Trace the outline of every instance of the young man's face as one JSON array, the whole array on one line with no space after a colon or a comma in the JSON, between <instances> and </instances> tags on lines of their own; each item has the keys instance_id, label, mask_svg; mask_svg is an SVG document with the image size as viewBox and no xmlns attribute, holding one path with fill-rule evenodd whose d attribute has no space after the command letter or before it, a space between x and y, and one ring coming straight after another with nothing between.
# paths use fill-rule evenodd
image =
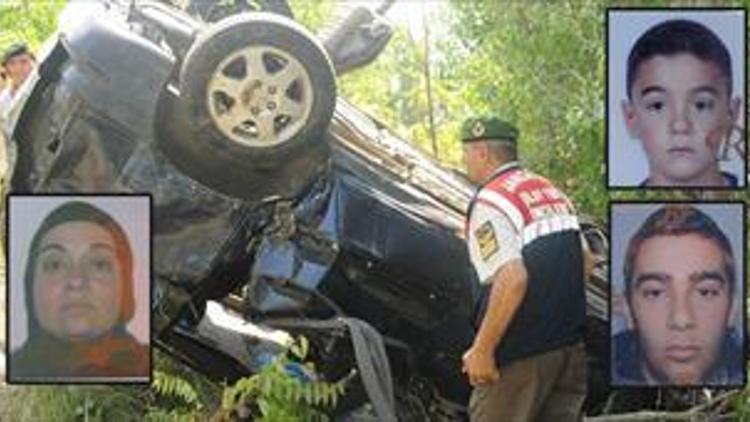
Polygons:
<instances>
[{"instance_id":1,"label":"young man's face","mask_svg":"<svg viewBox=\"0 0 750 422\"><path fill-rule=\"evenodd\" d=\"M632 286L628 299L633 325L638 334L645 359L645 367L659 383L675 385L699 385L720 356L722 343L730 320L732 298L728 279L724 269L722 253L714 241L695 234L686 234L677 236L657 236L644 240L635 259Z\"/></svg>"},{"instance_id":2,"label":"young man's face","mask_svg":"<svg viewBox=\"0 0 750 422\"><path fill-rule=\"evenodd\" d=\"M730 101L726 77L714 62L703 61L690 54L679 54L667 56L655 56L641 63L637 69L637 76L631 88L631 99L623 102L623 111L628 132L632 138L640 140L648 159L650 171L649 183L655 185L718 185L722 183L717 160L718 150L725 135L731 128L737 115L740 102L739 98Z\"/></svg>"},{"instance_id":3,"label":"young man's face","mask_svg":"<svg viewBox=\"0 0 750 422\"><path fill-rule=\"evenodd\" d=\"M29 54L25 53L9 58L4 67L8 77L11 86L15 88L21 85L26 79L32 71L34 64L34 58Z\"/></svg>"}]
</instances>

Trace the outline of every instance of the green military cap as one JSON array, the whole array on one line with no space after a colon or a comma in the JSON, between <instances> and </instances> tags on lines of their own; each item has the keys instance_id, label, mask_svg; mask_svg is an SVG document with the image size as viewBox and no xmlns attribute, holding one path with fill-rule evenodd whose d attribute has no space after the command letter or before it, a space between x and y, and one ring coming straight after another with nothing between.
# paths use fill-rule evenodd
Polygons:
<instances>
[{"instance_id":1,"label":"green military cap","mask_svg":"<svg viewBox=\"0 0 750 422\"><path fill-rule=\"evenodd\" d=\"M461 131L461 140L463 143L486 139L498 139L516 142L518 135L518 129L510 123L494 116L481 116L467 119L462 126Z\"/></svg>"}]
</instances>

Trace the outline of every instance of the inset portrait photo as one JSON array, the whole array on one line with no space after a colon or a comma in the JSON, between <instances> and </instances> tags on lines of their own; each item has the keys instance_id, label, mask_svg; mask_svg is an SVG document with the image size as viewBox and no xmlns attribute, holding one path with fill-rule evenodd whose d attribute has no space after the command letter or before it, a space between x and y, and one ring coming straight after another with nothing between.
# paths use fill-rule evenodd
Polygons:
<instances>
[{"instance_id":1,"label":"inset portrait photo","mask_svg":"<svg viewBox=\"0 0 750 422\"><path fill-rule=\"evenodd\" d=\"M656 204L634 203L612 203L610 211L611 233L611 382L612 386L727 387L741 386L745 383L744 250L745 240L744 221L745 213L744 204L738 203L664 203Z\"/></svg>"},{"instance_id":2,"label":"inset portrait photo","mask_svg":"<svg viewBox=\"0 0 750 422\"><path fill-rule=\"evenodd\" d=\"M9 343L7 372L9 383L148 383L151 378L150 319L150 197L142 195L102 196L29 196L11 195L8 200L8 260L9 300L8 307Z\"/></svg>"},{"instance_id":3,"label":"inset portrait photo","mask_svg":"<svg viewBox=\"0 0 750 422\"><path fill-rule=\"evenodd\" d=\"M609 9L607 16L607 126L608 186L612 188L667 188L740 189L745 187L747 178L745 158L746 144L745 102L747 97L746 84L746 22L744 9L682 10L657 10Z\"/></svg>"}]
</instances>

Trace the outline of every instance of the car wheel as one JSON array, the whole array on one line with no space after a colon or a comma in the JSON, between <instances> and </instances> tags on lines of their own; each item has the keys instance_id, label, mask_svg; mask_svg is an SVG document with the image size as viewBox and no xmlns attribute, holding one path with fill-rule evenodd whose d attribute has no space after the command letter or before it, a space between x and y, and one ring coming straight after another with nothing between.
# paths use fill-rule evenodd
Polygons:
<instances>
[{"instance_id":1,"label":"car wheel","mask_svg":"<svg viewBox=\"0 0 750 422\"><path fill-rule=\"evenodd\" d=\"M246 13L222 20L200 35L189 51L180 72L178 97L175 102L178 113L170 113L179 121L172 133L159 137L165 153L185 173L210 187L228 195L254 200L269 196L291 197L299 194L323 168L328 158L326 131L335 107L336 89L333 67L323 48L307 30L289 19L268 13Z\"/></svg>"}]
</instances>

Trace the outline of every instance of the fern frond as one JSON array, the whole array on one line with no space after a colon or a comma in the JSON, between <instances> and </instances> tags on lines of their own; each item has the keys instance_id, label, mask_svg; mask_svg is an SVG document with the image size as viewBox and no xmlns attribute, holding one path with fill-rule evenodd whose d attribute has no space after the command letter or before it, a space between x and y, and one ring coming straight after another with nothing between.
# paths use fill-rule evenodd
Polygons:
<instances>
[{"instance_id":1,"label":"fern frond","mask_svg":"<svg viewBox=\"0 0 750 422\"><path fill-rule=\"evenodd\" d=\"M153 389L159 394L166 397L178 398L188 404L198 406L200 405L198 394L191 384L186 380L176 375L167 373L159 370L154 370L154 376Z\"/></svg>"}]
</instances>

